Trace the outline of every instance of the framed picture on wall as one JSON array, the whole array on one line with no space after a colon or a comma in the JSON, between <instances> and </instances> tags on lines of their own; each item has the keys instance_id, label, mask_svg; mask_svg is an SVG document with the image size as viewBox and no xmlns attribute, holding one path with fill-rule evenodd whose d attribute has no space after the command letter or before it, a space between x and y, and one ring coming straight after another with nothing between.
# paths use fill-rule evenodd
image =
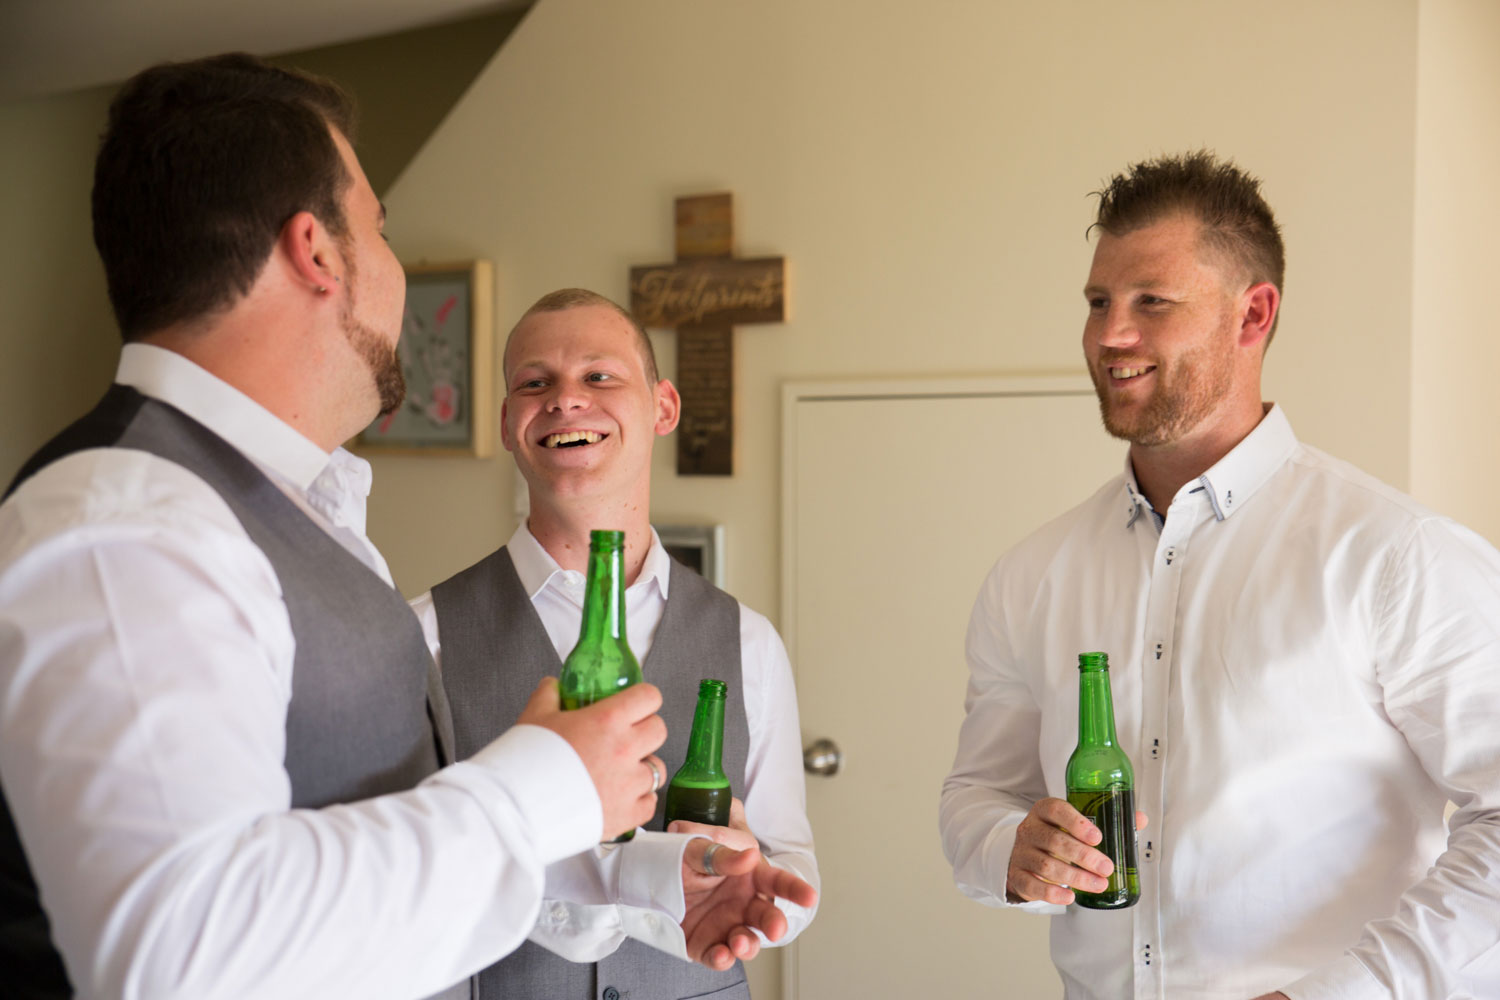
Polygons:
<instances>
[{"instance_id":1,"label":"framed picture on wall","mask_svg":"<svg viewBox=\"0 0 1500 1000\"><path fill-rule=\"evenodd\" d=\"M474 260L450 264L406 266L407 284L405 315L397 351L407 386L406 399L398 410L379 417L356 438L360 451L408 454L489 457L493 451L493 268L488 260Z\"/></svg>"},{"instance_id":2,"label":"framed picture on wall","mask_svg":"<svg viewBox=\"0 0 1500 1000\"><path fill-rule=\"evenodd\" d=\"M653 525L664 547L670 556L697 572L720 589L724 588L724 547L725 529L723 525L659 525Z\"/></svg>"}]
</instances>

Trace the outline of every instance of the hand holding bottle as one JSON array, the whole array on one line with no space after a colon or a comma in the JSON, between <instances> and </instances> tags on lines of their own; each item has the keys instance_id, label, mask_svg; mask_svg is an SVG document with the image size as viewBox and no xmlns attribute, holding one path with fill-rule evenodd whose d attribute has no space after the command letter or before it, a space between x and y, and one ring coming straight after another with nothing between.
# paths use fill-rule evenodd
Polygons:
<instances>
[{"instance_id":1,"label":"hand holding bottle","mask_svg":"<svg viewBox=\"0 0 1500 1000\"><path fill-rule=\"evenodd\" d=\"M657 798L655 785L666 772L666 764L653 753L666 741L666 724L657 713L663 701L659 689L649 684L637 684L601 701L569 712L560 708L557 679L543 678L517 722L542 726L560 734L576 751L586 767L600 797L604 821L602 835L607 838L623 831L632 831L654 815Z\"/></svg>"},{"instance_id":2,"label":"hand holding bottle","mask_svg":"<svg viewBox=\"0 0 1500 1000\"><path fill-rule=\"evenodd\" d=\"M1069 887L1075 886L1084 891L1103 892L1108 885L1108 877L1115 867L1107 856L1095 848L1103 839L1099 829L1065 800L1045 797L1034 805L1018 827L1007 873L1006 894L1010 902L1043 901L1063 905L1075 902L1075 896ZM1137 811L1135 817L1137 831L1144 828L1148 821L1145 813Z\"/></svg>"}]
</instances>

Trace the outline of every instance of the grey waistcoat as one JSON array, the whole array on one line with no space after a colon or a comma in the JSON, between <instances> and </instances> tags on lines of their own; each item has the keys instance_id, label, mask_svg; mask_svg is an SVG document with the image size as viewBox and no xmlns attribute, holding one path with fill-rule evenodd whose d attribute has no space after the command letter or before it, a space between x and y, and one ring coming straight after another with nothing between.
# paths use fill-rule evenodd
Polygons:
<instances>
[{"instance_id":1,"label":"grey waistcoat","mask_svg":"<svg viewBox=\"0 0 1500 1000\"><path fill-rule=\"evenodd\" d=\"M310 519L234 447L179 410L116 384L96 408L40 450L21 470L10 490L50 463L79 450L114 446L150 452L196 473L218 492L277 572L296 642L291 699L287 712L285 766L290 776L293 807L315 808L409 789L438 768L441 759L432 718L448 726L440 684L432 683L436 712L428 704L432 664L419 624L400 595ZM61 960L51 945L46 918L8 810L0 802L0 982L7 997L71 997Z\"/></svg>"},{"instance_id":2,"label":"grey waistcoat","mask_svg":"<svg viewBox=\"0 0 1500 1000\"><path fill-rule=\"evenodd\" d=\"M432 590L441 644L442 678L453 713L455 745L459 760L474 754L514 723L541 677L558 674L562 665L504 547ZM668 777L684 763L700 679L717 678L728 683L723 764L736 794L742 797L749 739L743 696L738 601L673 560L669 580L669 600L642 670L647 680L661 689L669 735L658 755L666 762ZM741 963L721 973L677 959L629 939L615 952L595 965L570 963L532 942L477 975L477 1000L680 1000L709 996L722 1000L749 1000ZM661 829L665 795L661 795L650 829Z\"/></svg>"}]
</instances>

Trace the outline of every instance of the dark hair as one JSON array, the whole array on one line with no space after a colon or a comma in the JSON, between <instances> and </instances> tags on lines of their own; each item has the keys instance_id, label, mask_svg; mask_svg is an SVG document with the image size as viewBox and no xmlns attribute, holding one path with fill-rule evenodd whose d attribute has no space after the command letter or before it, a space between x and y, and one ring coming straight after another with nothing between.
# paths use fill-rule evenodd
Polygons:
<instances>
[{"instance_id":1,"label":"dark hair","mask_svg":"<svg viewBox=\"0 0 1500 1000\"><path fill-rule=\"evenodd\" d=\"M1283 289L1286 250L1272 211L1260 193L1260 181L1228 161L1219 161L1210 150L1200 151L1135 163L1124 173L1111 178L1102 191L1093 192L1100 198L1094 227L1115 236L1124 235L1179 213L1193 216L1202 224L1201 236L1208 248L1244 269L1252 283L1269 282Z\"/></svg>"},{"instance_id":2,"label":"dark hair","mask_svg":"<svg viewBox=\"0 0 1500 1000\"><path fill-rule=\"evenodd\" d=\"M351 99L332 82L271 66L247 54L237 53L149 68L127 82L112 103L96 163L92 198L94 238L104 265L111 302L125 341L226 308L252 288L288 219L300 211L311 211L338 239L348 235L340 200L351 181L329 128L353 141L354 111Z\"/></svg>"},{"instance_id":3,"label":"dark hair","mask_svg":"<svg viewBox=\"0 0 1500 1000\"><path fill-rule=\"evenodd\" d=\"M628 322L635 332L645 372L651 385L655 385L660 377L653 346L643 327L629 311L607 297L583 288L565 288L548 293L531 306L516 323L507 339L506 348L507 356L510 340L516 330L527 318L537 313L562 311L571 308L587 306L600 306L613 310Z\"/></svg>"}]
</instances>

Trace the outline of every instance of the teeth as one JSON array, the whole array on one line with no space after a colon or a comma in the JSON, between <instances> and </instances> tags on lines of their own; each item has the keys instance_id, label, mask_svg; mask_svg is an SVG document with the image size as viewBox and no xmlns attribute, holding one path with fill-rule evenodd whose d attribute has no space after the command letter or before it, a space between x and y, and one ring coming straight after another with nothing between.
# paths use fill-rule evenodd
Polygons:
<instances>
[{"instance_id":1,"label":"teeth","mask_svg":"<svg viewBox=\"0 0 1500 1000\"><path fill-rule=\"evenodd\" d=\"M577 442L596 443L604 438L602 434L591 431L574 431L549 435L543 440L543 446L547 448L555 448L560 446Z\"/></svg>"},{"instance_id":2,"label":"teeth","mask_svg":"<svg viewBox=\"0 0 1500 1000\"><path fill-rule=\"evenodd\" d=\"M1131 368L1111 368L1110 373L1113 378L1122 380L1134 377L1145 373L1150 370L1150 366L1145 367Z\"/></svg>"}]
</instances>

